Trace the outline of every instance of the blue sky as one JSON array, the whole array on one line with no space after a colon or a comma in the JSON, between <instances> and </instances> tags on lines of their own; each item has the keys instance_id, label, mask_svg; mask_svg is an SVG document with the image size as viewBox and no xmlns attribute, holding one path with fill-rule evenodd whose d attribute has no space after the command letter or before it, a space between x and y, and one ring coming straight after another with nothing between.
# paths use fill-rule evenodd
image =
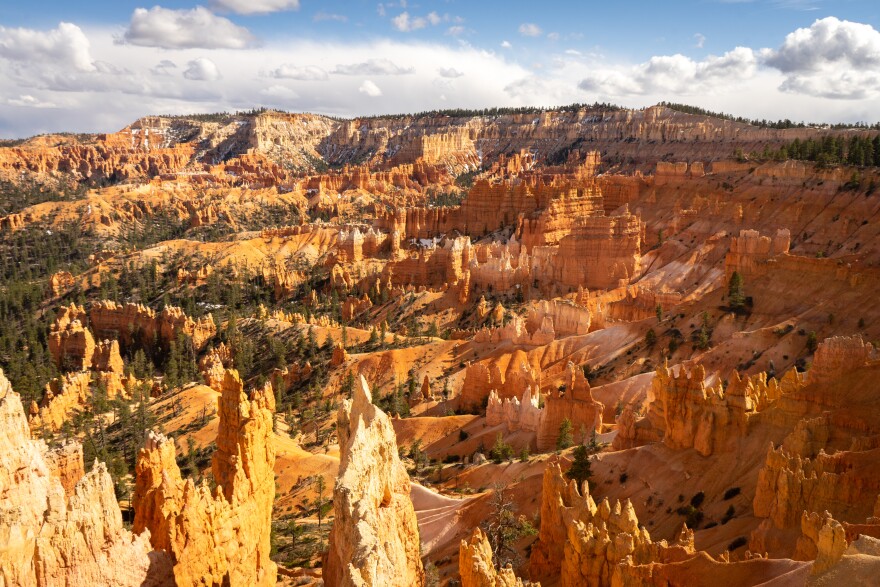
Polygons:
<instances>
[{"instance_id":1,"label":"blue sky","mask_svg":"<svg viewBox=\"0 0 880 587\"><path fill-rule=\"evenodd\" d=\"M275 0L205 0L201 3L170 0L158 4L116 1L90 2L4 2L0 7L0 137L22 136L45 131L114 131L142 115L244 109L261 106L344 115L408 112L439 108L608 101L638 108L667 99L753 117L821 121L880 120L880 2L853 0L714 0L622 2L510 2L445 0L414 2Z\"/></svg>"}]
</instances>

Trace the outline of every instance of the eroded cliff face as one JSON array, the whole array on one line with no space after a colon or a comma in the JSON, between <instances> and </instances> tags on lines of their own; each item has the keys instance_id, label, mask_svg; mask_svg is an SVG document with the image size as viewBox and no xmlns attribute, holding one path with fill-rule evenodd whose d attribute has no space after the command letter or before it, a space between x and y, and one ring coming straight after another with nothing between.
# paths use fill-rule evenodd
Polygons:
<instances>
[{"instance_id":1,"label":"eroded cliff face","mask_svg":"<svg viewBox=\"0 0 880 587\"><path fill-rule=\"evenodd\" d=\"M233 369L225 372L218 409L220 417L216 451L212 459L212 470L218 486L212 491L206 481L196 487L192 479L183 479L176 463L174 441L152 432L138 455L134 501L135 514L134 531L148 530L154 548L167 554L173 562L174 581L182 585L274 585L277 577L276 564L269 559L271 515L275 492L274 472L275 448L272 439L274 396L270 385L245 394L243 382Z\"/></svg>"},{"instance_id":2,"label":"eroded cliff face","mask_svg":"<svg viewBox=\"0 0 880 587\"><path fill-rule=\"evenodd\" d=\"M410 497L410 480L403 465L399 460L394 431L389 418L372 403L369 387L365 379L361 376L354 386L352 399L344 401L337 414L337 426L340 448L339 476L334 489L334 506L335 518L324 566L324 580L329 587L391 587L420 586L424 584L424 573L420 557L420 542L415 513Z\"/></svg>"},{"instance_id":3,"label":"eroded cliff face","mask_svg":"<svg viewBox=\"0 0 880 587\"><path fill-rule=\"evenodd\" d=\"M7 585L31 585L46 586L93 585L168 586L174 585L170 559L163 553L151 550L149 533L132 533L125 529L110 477L104 465L96 462L90 472L83 474L82 451L75 446L64 446L52 453L41 440L32 440L21 401L0 371L0 476L0 583Z\"/></svg>"}]
</instances>

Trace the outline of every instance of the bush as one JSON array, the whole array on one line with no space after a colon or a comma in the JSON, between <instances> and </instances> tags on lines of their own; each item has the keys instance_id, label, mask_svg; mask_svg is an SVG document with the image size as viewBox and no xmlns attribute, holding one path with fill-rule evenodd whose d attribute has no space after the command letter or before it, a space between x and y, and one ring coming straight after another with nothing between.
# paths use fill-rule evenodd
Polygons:
<instances>
[{"instance_id":1,"label":"bush","mask_svg":"<svg viewBox=\"0 0 880 587\"><path fill-rule=\"evenodd\" d=\"M694 508L699 508L705 499L705 495L703 491L700 491L691 498L690 503Z\"/></svg>"},{"instance_id":2,"label":"bush","mask_svg":"<svg viewBox=\"0 0 880 587\"><path fill-rule=\"evenodd\" d=\"M747 544L747 537L741 536L732 541L727 547L727 551L733 551Z\"/></svg>"},{"instance_id":3,"label":"bush","mask_svg":"<svg viewBox=\"0 0 880 587\"><path fill-rule=\"evenodd\" d=\"M728 500L740 494L741 490L740 487L733 487L724 492L723 498L724 500Z\"/></svg>"},{"instance_id":4,"label":"bush","mask_svg":"<svg viewBox=\"0 0 880 587\"><path fill-rule=\"evenodd\" d=\"M726 511L724 516L722 519L722 524L728 523L736 514L735 508L731 505Z\"/></svg>"},{"instance_id":5,"label":"bush","mask_svg":"<svg viewBox=\"0 0 880 587\"><path fill-rule=\"evenodd\" d=\"M626 483L626 482L628 479L628 475L625 471L624 473L621 473L619 477L619 482L622 484Z\"/></svg>"}]
</instances>

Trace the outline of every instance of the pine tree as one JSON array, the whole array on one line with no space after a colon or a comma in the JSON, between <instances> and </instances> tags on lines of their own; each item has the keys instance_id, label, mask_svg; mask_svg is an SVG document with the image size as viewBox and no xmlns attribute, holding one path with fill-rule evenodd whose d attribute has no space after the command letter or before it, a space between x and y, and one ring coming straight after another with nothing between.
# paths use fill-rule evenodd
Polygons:
<instances>
[{"instance_id":1,"label":"pine tree","mask_svg":"<svg viewBox=\"0 0 880 587\"><path fill-rule=\"evenodd\" d=\"M734 310L740 310L745 304L745 297L743 291L743 277L736 271L734 271L730 278L728 288L728 294L729 306Z\"/></svg>"},{"instance_id":2,"label":"pine tree","mask_svg":"<svg viewBox=\"0 0 880 587\"><path fill-rule=\"evenodd\" d=\"M567 417L561 424L559 430L559 435L556 444L557 450L563 450L573 445L573 438L572 434L573 426L571 421Z\"/></svg>"},{"instance_id":3,"label":"pine tree","mask_svg":"<svg viewBox=\"0 0 880 587\"><path fill-rule=\"evenodd\" d=\"M580 489L583 482L589 480L592 475L590 457L587 447L583 445L578 445L573 452L574 459L571 467L566 473L566 477L575 480Z\"/></svg>"}]
</instances>

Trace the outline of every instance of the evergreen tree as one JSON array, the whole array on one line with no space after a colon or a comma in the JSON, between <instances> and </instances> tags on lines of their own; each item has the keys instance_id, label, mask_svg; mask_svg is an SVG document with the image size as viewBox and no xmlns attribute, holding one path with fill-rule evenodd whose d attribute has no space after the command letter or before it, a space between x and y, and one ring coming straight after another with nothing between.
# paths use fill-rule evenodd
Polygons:
<instances>
[{"instance_id":1,"label":"evergreen tree","mask_svg":"<svg viewBox=\"0 0 880 587\"><path fill-rule=\"evenodd\" d=\"M728 298L730 309L738 310L744 307L745 303L745 296L743 292L743 280L741 275L736 271L734 271L730 278L728 286Z\"/></svg>"},{"instance_id":2,"label":"evergreen tree","mask_svg":"<svg viewBox=\"0 0 880 587\"><path fill-rule=\"evenodd\" d=\"M557 450L563 450L573 445L573 437L572 433L573 427L571 420L567 418L560 424L559 433L556 444Z\"/></svg>"},{"instance_id":3,"label":"evergreen tree","mask_svg":"<svg viewBox=\"0 0 880 587\"><path fill-rule=\"evenodd\" d=\"M583 482L589 480L592 475L590 457L587 447L583 445L578 445L573 452L574 459L571 467L566 473L566 477L575 480L580 489Z\"/></svg>"}]
</instances>

